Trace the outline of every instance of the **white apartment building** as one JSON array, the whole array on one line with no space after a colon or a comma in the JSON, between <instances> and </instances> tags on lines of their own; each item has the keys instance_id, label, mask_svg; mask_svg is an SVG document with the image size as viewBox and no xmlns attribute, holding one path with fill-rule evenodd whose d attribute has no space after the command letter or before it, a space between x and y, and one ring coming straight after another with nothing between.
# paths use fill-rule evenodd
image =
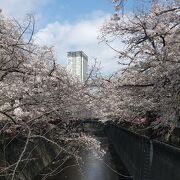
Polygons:
<instances>
[{"instance_id":1,"label":"white apartment building","mask_svg":"<svg viewBox=\"0 0 180 180\"><path fill-rule=\"evenodd\" d=\"M67 67L70 72L74 76L78 78L80 82L85 82L87 78L88 68L88 56L82 51L76 51L74 52L69 52L67 53L68 61L68 67Z\"/></svg>"}]
</instances>

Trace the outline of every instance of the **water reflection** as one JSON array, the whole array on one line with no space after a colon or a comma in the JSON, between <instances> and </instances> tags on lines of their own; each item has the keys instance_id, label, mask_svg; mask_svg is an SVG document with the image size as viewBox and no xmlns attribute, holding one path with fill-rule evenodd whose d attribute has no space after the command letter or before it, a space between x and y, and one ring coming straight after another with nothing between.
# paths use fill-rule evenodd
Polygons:
<instances>
[{"instance_id":1,"label":"water reflection","mask_svg":"<svg viewBox=\"0 0 180 180\"><path fill-rule=\"evenodd\" d=\"M52 177L49 177L45 180L82 180L82 176L77 165L72 165L73 164L76 162L72 161L71 162L67 162L67 164L65 164L66 168L65 168L56 175ZM71 165L69 165L70 163Z\"/></svg>"},{"instance_id":2,"label":"water reflection","mask_svg":"<svg viewBox=\"0 0 180 180\"><path fill-rule=\"evenodd\" d=\"M56 176L47 178L47 180L118 180L118 175L114 172L106 165L104 161L107 161L108 157L109 159L109 154L107 153L104 157L103 159L97 159L97 158L94 154L96 153L89 152L88 156L87 154L82 155L84 160L84 161L81 171L80 168L78 166L74 166L75 162L72 161L67 163L67 167L60 173L57 175ZM110 163L112 162L107 162Z\"/></svg>"},{"instance_id":3,"label":"water reflection","mask_svg":"<svg viewBox=\"0 0 180 180\"><path fill-rule=\"evenodd\" d=\"M104 161L105 160L92 159L94 158L90 159L87 163L86 161L87 164L85 172L85 179L83 180L113 180L111 179L115 180L118 179L117 173L116 175L107 165L106 167L106 165Z\"/></svg>"}]
</instances>

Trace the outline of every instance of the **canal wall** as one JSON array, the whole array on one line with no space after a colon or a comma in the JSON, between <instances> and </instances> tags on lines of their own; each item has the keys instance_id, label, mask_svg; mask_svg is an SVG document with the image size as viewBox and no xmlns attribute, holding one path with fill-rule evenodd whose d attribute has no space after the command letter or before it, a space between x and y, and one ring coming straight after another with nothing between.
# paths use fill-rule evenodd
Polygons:
<instances>
[{"instance_id":1,"label":"canal wall","mask_svg":"<svg viewBox=\"0 0 180 180\"><path fill-rule=\"evenodd\" d=\"M0 179L3 180L10 180L12 177L13 170L16 169L15 175L14 179L21 180L30 180L35 176L38 174L45 168L59 155L60 151L60 149L56 146L42 138L38 138L30 139L28 143L29 144L26 144L27 138L21 136L17 136L14 138L10 138L0 137ZM18 166L16 167L17 163L18 161ZM22 152L24 152L23 154L22 156Z\"/></svg>"},{"instance_id":2,"label":"canal wall","mask_svg":"<svg viewBox=\"0 0 180 180\"><path fill-rule=\"evenodd\" d=\"M166 180L180 180L180 150L174 147L155 140L152 140L144 136L141 136L134 133L128 131L122 128L117 127L109 124L105 126L105 132L107 136L115 151L120 158L121 159L131 175L132 175L134 180L161 180L159 179Z\"/></svg>"},{"instance_id":3,"label":"canal wall","mask_svg":"<svg viewBox=\"0 0 180 180\"><path fill-rule=\"evenodd\" d=\"M97 121L93 122L82 121L80 124L83 132L88 134L93 135L101 142L103 147L108 149L108 153L110 154L107 159L109 163L112 159L112 164L117 171L127 176L127 177L123 179L130 179L132 175L134 180L180 180L180 150L174 147L155 140L150 139L144 136L139 135L131 132L119 127L109 124L105 125ZM63 154L64 153L60 154L60 149L55 145L41 138L36 138L29 141L26 149L28 149L23 156L16 170L17 175L15 179L22 180L28 180L32 179L37 175L51 163L58 155L63 159ZM11 179L12 170L16 164L15 164L23 151L26 144L26 137L17 137L13 139L5 139L4 137L0 137L0 172L5 172L4 177L0 174L1 175L0 180L7 180ZM8 169L10 170L5 171L5 168L13 164L15 165ZM120 176L122 180L122 176L120 175ZM128 170L126 173L126 169Z\"/></svg>"}]
</instances>

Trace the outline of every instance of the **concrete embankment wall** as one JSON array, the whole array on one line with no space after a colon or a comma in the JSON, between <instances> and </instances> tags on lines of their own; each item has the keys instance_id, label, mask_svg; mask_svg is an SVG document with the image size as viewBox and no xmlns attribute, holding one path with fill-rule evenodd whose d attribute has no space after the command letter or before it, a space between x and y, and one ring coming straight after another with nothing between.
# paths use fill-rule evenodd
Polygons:
<instances>
[{"instance_id":1,"label":"concrete embankment wall","mask_svg":"<svg viewBox=\"0 0 180 180\"><path fill-rule=\"evenodd\" d=\"M13 139L7 138L8 139L2 138L0 140L0 179L3 180L7 180L11 179L13 171L15 168L16 164L19 159L19 163L16 170L15 176L14 180L30 180L38 174L55 159L60 152L60 149L55 145L41 138L36 138L32 140L31 141L30 139L25 149L26 140L28 140L24 137L17 137ZM25 151L22 156L21 158L21 154L24 150ZM4 171L4 176L3 174Z\"/></svg>"},{"instance_id":2,"label":"concrete embankment wall","mask_svg":"<svg viewBox=\"0 0 180 180\"><path fill-rule=\"evenodd\" d=\"M142 136L136 134L128 131L122 128L117 127L113 125L107 125L105 128L105 132L107 136L115 151L120 158L123 162L131 175L133 176L134 180L180 180L180 150L172 146L154 140L150 140L149 138Z\"/></svg>"}]
</instances>

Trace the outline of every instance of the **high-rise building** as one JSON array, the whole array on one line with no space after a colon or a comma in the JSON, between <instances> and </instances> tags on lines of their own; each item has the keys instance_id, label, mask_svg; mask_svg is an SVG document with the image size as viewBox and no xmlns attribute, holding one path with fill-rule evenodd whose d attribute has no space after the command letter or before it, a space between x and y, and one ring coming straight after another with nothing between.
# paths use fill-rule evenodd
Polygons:
<instances>
[{"instance_id":1,"label":"high-rise building","mask_svg":"<svg viewBox=\"0 0 180 180\"><path fill-rule=\"evenodd\" d=\"M88 68L88 56L82 51L77 51L73 52L69 52L67 53L68 61L68 70L70 71L72 75L78 78L80 82L85 82L87 78Z\"/></svg>"}]
</instances>

